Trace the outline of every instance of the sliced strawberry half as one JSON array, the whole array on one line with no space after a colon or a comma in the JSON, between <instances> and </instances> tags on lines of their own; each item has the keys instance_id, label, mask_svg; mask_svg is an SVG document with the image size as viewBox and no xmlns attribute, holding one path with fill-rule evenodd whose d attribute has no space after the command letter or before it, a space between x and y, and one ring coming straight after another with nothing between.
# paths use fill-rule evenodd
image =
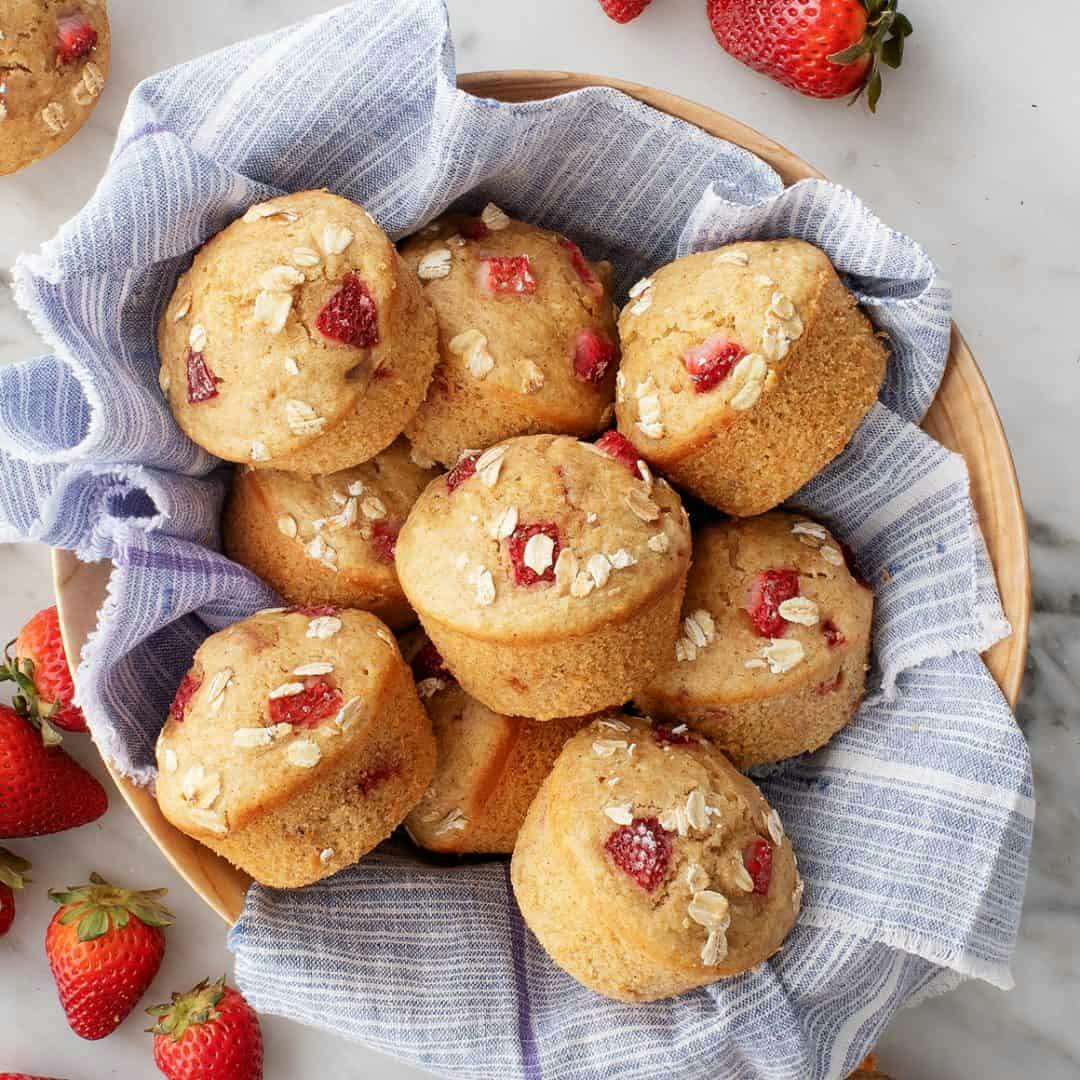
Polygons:
<instances>
[{"instance_id":1,"label":"sliced strawberry half","mask_svg":"<svg viewBox=\"0 0 1080 1080\"><path fill-rule=\"evenodd\" d=\"M269 699L269 716L272 724L287 723L296 727L311 728L324 719L337 714L343 703L342 692L323 676L304 679L304 690L295 694Z\"/></svg>"},{"instance_id":2,"label":"sliced strawberry half","mask_svg":"<svg viewBox=\"0 0 1080 1080\"><path fill-rule=\"evenodd\" d=\"M355 348L369 348L379 343L377 306L366 284L354 273L350 272L344 277L340 288L327 302L317 317L315 323L316 328L323 336Z\"/></svg>"},{"instance_id":3,"label":"sliced strawberry half","mask_svg":"<svg viewBox=\"0 0 1080 1080\"><path fill-rule=\"evenodd\" d=\"M743 850L743 862L754 883L753 894L764 896L768 894L771 878L772 869L773 845L767 840L760 837Z\"/></svg>"},{"instance_id":4,"label":"sliced strawberry half","mask_svg":"<svg viewBox=\"0 0 1080 1080\"><path fill-rule=\"evenodd\" d=\"M597 447L616 460L624 464L634 476L639 476L638 463L640 456L632 443L617 430L613 429L604 433L595 443Z\"/></svg>"},{"instance_id":5,"label":"sliced strawberry half","mask_svg":"<svg viewBox=\"0 0 1080 1080\"><path fill-rule=\"evenodd\" d=\"M661 826L656 817L633 818L630 825L622 826L611 834L605 843L605 849L615 865L633 879L638 886L647 892L652 892L665 880L671 863L672 849L671 834Z\"/></svg>"},{"instance_id":6,"label":"sliced strawberry half","mask_svg":"<svg viewBox=\"0 0 1080 1080\"><path fill-rule=\"evenodd\" d=\"M762 637L775 638L784 636L788 624L779 613L779 607L786 600L796 597L799 593L798 573L794 570L773 568L760 572L752 583L745 608L757 633Z\"/></svg>"},{"instance_id":7,"label":"sliced strawberry half","mask_svg":"<svg viewBox=\"0 0 1080 1080\"><path fill-rule=\"evenodd\" d=\"M222 380L216 376L207 364L203 353L192 351L189 347L186 358L187 399L190 404L200 403L211 399L219 395L218 385Z\"/></svg>"},{"instance_id":8,"label":"sliced strawberry half","mask_svg":"<svg viewBox=\"0 0 1080 1080\"><path fill-rule=\"evenodd\" d=\"M555 581L555 564L561 550L561 540L558 526L553 523L524 523L517 526L507 541L516 586L527 587L543 582L549 583ZM548 553L546 565L538 571L534 552L542 549ZM551 541L550 547L546 544L530 546L530 540L540 535ZM528 559L534 562L530 565Z\"/></svg>"},{"instance_id":9,"label":"sliced strawberry half","mask_svg":"<svg viewBox=\"0 0 1080 1080\"><path fill-rule=\"evenodd\" d=\"M70 64L76 62L86 56L96 47L98 40L97 32L83 13L78 11L57 18L56 55L62 64Z\"/></svg>"},{"instance_id":10,"label":"sliced strawberry half","mask_svg":"<svg viewBox=\"0 0 1080 1080\"><path fill-rule=\"evenodd\" d=\"M536 293L537 281L533 273L529 256L524 254L517 256L491 256L482 260L480 274L480 285L488 291L496 294L529 295Z\"/></svg>"},{"instance_id":11,"label":"sliced strawberry half","mask_svg":"<svg viewBox=\"0 0 1080 1080\"><path fill-rule=\"evenodd\" d=\"M583 329L577 336L575 341L573 367L575 377L580 381L597 384L602 381L615 357L615 346L608 338L591 329Z\"/></svg>"},{"instance_id":12,"label":"sliced strawberry half","mask_svg":"<svg viewBox=\"0 0 1080 1080\"><path fill-rule=\"evenodd\" d=\"M724 334L713 334L699 345L685 351L683 357L684 364L693 384L695 392L702 393L712 390L728 376L738 362L747 354L747 350L737 343L729 340Z\"/></svg>"}]
</instances>

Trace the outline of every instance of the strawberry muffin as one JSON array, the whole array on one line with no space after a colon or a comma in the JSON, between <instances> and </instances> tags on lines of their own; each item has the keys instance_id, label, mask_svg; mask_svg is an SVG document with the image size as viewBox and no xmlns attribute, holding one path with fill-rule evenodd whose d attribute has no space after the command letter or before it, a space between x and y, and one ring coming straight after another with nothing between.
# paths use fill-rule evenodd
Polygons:
<instances>
[{"instance_id":1,"label":"strawberry muffin","mask_svg":"<svg viewBox=\"0 0 1080 1080\"><path fill-rule=\"evenodd\" d=\"M402 629L417 621L400 588L394 566L397 536L413 503L436 473L426 461L419 464L407 440L401 438L368 462L331 474L311 477L277 470L237 469L223 519L224 552L270 584L291 604L313 605L328 604L369 610L395 629Z\"/></svg>"},{"instance_id":2,"label":"strawberry muffin","mask_svg":"<svg viewBox=\"0 0 1080 1080\"><path fill-rule=\"evenodd\" d=\"M617 390L618 426L647 461L685 489L728 514L746 517L764 512L784 501L842 451L877 396L886 369L887 351L823 252L799 239L739 243L679 259L634 286L619 321L623 358Z\"/></svg>"},{"instance_id":3,"label":"strawberry muffin","mask_svg":"<svg viewBox=\"0 0 1080 1080\"><path fill-rule=\"evenodd\" d=\"M622 715L596 720L568 741L528 812L513 853L510 877L524 919L556 964L590 989L621 1001L644 1002L673 996L757 966L778 950L797 919L803 893L794 853L777 814L752 782L738 773L708 740Z\"/></svg>"},{"instance_id":4,"label":"strawberry muffin","mask_svg":"<svg viewBox=\"0 0 1080 1080\"><path fill-rule=\"evenodd\" d=\"M105 0L5 0L0 5L0 175L13 173L57 150L80 130L97 103L109 72L110 32Z\"/></svg>"},{"instance_id":5,"label":"strawberry muffin","mask_svg":"<svg viewBox=\"0 0 1080 1080\"><path fill-rule=\"evenodd\" d=\"M446 853L510 853L527 809L567 739L584 725L585 719L564 719L541 722L494 713L460 688L423 631L415 631L400 642L404 655L411 661L417 688L431 718L437 745L437 763L434 781L404 823L415 842L428 850Z\"/></svg>"},{"instance_id":6,"label":"strawberry muffin","mask_svg":"<svg viewBox=\"0 0 1080 1080\"><path fill-rule=\"evenodd\" d=\"M798 755L822 746L852 718L863 696L870 647L873 600L872 591L851 574L840 546L822 525L797 515L774 512L759 518L724 522L699 528L694 537L695 564L688 579L681 634L669 663L634 700L644 711L679 725L685 723L708 736L741 769Z\"/></svg>"},{"instance_id":7,"label":"strawberry muffin","mask_svg":"<svg viewBox=\"0 0 1080 1080\"><path fill-rule=\"evenodd\" d=\"M197 252L190 269L181 276L159 323L160 384L179 425L195 443L227 460L303 473L330 473L369 460L398 437L427 391L437 354L436 320L414 273L397 254L389 239L362 207L324 191L305 191L253 206Z\"/></svg>"},{"instance_id":8,"label":"strawberry muffin","mask_svg":"<svg viewBox=\"0 0 1080 1080\"><path fill-rule=\"evenodd\" d=\"M495 712L544 720L586 714L621 704L650 681L673 650L690 556L689 522L677 494L664 480L654 480L645 466L566 436L521 436L464 458L447 475L432 482L414 506L397 542L397 568L402 587L447 666L465 690Z\"/></svg>"},{"instance_id":9,"label":"strawberry muffin","mask_svg":"<svg viewBox=\"0 0 1080 1080\"><path fill-rule=\"evenodd\" d=\"M164 816L183 832L210 847L266 885L285 888L306 885L350 865L389 835L418 801L434 775L435 747L431 726L391 632L372 614L326 607L261 612L210 636L197 650L192 667L180 685L157 744L157 798Z\"/></svg>"},{"instance_id":10,"label":"strawberry muffin","mask_svg":"<svg viewBox=\"0 0 1080 1080\"><path fill-rule=\"evenodd\" d=\"M402 244L402 257L417 271L438 318L440 362L427 397L406 431L422 451L450 467L467 448L483 448L513 435L548 432L590 436L610 424L618 355L615 314L608 287L609 265L589 263L575 243L557 234L510 218L492 203L478 217L446 216Z\"/></svg>"}]
</instances>

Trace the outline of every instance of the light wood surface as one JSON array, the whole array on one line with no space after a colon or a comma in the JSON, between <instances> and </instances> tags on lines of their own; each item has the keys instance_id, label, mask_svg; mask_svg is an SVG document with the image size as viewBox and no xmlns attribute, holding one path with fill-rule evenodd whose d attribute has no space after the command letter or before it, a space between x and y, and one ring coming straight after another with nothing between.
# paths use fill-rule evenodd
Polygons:
<instances>
[{"instance_id":1,"label":"light wood surface","mask_svg":"<svg viewBox=\"0 0 1080 1080\"><path fill-rule=\"evenodd\" d=\"M1010 703L1015 704L1023 677L1030 615L1030 579L1026 525L1014 465L996 408L976 363L959 330L954 326L949 360L942 386L923 426L928 433L965 457L971 477L971 488L1013 635L983 655L988 667ZM592 85L608 85L747 149L767 161L787 183L823 175L782 146L729 117L701 105L649 87L603 77L562 72L520 70L473 73L460 76L459 86L472 93L505 101L541 100ZM163 818L151 793L120 776L106 760L119 791L169 860L204 900L230 924L238 918L250 878L218 856L178 831ZM79 563L70 552L58 550L53 553L55 587L65 645L70 656L79 656L105 596L111 565Z\"/></svg>"}]
</instances>

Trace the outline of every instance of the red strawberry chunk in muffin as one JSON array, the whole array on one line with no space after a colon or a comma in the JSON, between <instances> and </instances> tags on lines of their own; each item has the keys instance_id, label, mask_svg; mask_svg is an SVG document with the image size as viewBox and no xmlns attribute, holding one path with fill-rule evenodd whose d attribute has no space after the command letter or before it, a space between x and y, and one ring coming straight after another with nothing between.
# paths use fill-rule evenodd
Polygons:
<instances>
[{"instance_id":1,"label":"red strawberry chunk in muffin","mask_svg":"<svg viewBox=\"0 0 1080 1080\"><path fill-rule=\"evenodd\" d=\"M759 573L751 586L746 608L757 633L764 637L775 638L784 636L788 624L778 611L782 603L799 595L799 584L798 573L791 569L768 569Z\"/></svg>"},{"instance_id":2,"label":"red strawberry chunk in muffin","mask_svg":"<svg viewBox=\"0 0 1080 1080\"><path fill-rule=\"evenodd\" d=\"M576 336L573 365L575 377L581 381L595 384L602 381L615 356L615 346L610 340L592 329L584 329Z\"/></svg>"},{"instance_id":3,"label":"red strawberry chunk in muffin","mask_svg":"<svg viewBox=\"0 0 1080 1080\"><path fill-rule=\"evenodd\" d=\"M202 671L192 671L186 674L179 685L169 709L169 716L178 723L183 722L188 704L201 685L203 680Z\"/></svg>"},{"instance_id":4,"label":"red strawberry chunk in muffin","mask_svg":"<svg viewBox=\"0 0 1080 1080\"><path fill-rule=\"evenodd\" d=\"M638 463L640 457L631 441L616 430L612 429L604 433L595 443L597 447L616 460L624 464L634 476L639 476Z\"/></svg>"},{"instance_id":5,"label":"red strawberry chunk in muffin","mask_svg":"<svg viewBox=\"0 0 1080 1080\"><path fill-rule=\"evenodd\" d=\"M484 221L478 217L470 217L461 222L459 229L460 234L465 238L471 240L480 240L486 238L489 234L490 230Z\"/></svg>"},{"instance_id":6,"label":"red strawberry chunk in muffin","mask_svg":"<svg viewBox=\"0 0 1080 1080\"><path fill-rule=\"evenodd\" d=\"M415 679L420 680L427 678L452 678L441 655L432 641L428 640L412 659L410 663Z\"/></svg>"},{"instance_id":7,"label":"red strawberry chunk in muffin","mask_svg":"<svg viewBox=\"0 0 1080 1080\"><path fill-rule=\"evenodd\" d=\"M299 613L311 617L331 616L336 614L338 610L337 606L326 604L321 605L297 605L287 609L287 613Z\"/></svg>"},{"instance_id":8,"label":"red strawberry chunk in muffin","mask_svg":"<svg viewBox=\"0 0 1080 1080\"><path fill-rule=\"evenodd\" d=\"M748 353L739 343L731 342L724 334L714 334L698 345L684 352L683 361L694 387L695 392L702 393L712 390L728 376L738 362Z\"/></svg>"},{"instance_id":9,"label":"red strawberry chunk in muffin","mask_svg":"<svg viewBox=\"0 0 1080 1080\"><path fill-rule=\"evenodd\" d=\"M82 12L77 11L58 18L56 46L58 60L63 64L71 64L85 57L96 47L99 35Z\"/></svg>"},{"instance_id":10,"label":"red strawberry chunk in muffin","mask_svg":"<svg viewBox=\"0 0 1080 1080\"><path fill-rule=\"evenodd\" d=\"M652 730L653 737L659 745L683 745L692 743L694 740L685 724L672 726L668 725L656 724Z\"/></svg>"},{"instance_id":11,"label":"red strawberry chunk in muffin","mask_svg":"<svg viewBox=\"0 0 1080 1080\"><path fill-rule=\"evenodd\" d=\"M367 795L391 778L401 773L401 762L394 761L381 763L362 770L356 777L356 786L361 795Z\"/></svg>"},{"instance_id":12,"label":"red strawberry chunk in muffin","mask_svg":"<svg viewBox=\"0 0 1080 1080\"><path fill-rule=\"evenodd\" d=\"M309 728L316 726L320 721L336 714L343 704L342 692L323 676L303 680L304 689L297 693L269 699L269 716L272 724L285 723L295 726Z\"/></svg>"},{"instance_id":13,"label":"red strawberry chunk in muffin","mask_svg":"<svg viewBox=\"0 0 1080 1080\"><path fill-rule=\"evenodd\" d=\"M316 329L324 336L355 348L368 348L378 344L379 340L376 304L366 284L354 273L349 272L344 278L340 288L326 303L315 320Z\"/></svg>"},{"instance_id":14,"label":"red strawberry chunk in muffin","mask_svg":"<svg viewBox=\"0 0 1080 1080\"><path fill-rule=\"evenodd\" d=\"M384 521L376 521L372 527L372 536L371 543L380 561L390 563L394 562L396 544L401 527L399 523Z\"/></svg>"},{"instance_id":15,"label":"red strawberry chunk in muffin","mask_svg":"<svg viewBox=\"0 0 1080 1080\"><path fill-rule=\"evenodd\" d=\"M558 526L553 523L519 524L507 540L515 584L526 587L542 582L549 583L555 581L555 564L561 549L561 540Z\"/></svg>"},{"instance_id":16,"label":"red strawberry chunk in muffin","mask_svg":"<svg viewBox=\"0 0 1080 1080\"><path fill-rule=\"evenodd\" d=\"M471 453L460 459L457 463L446 475L445 481L448 493L452 493L458 486L476 473L476 464L479 458L480 453Z\"/></svg>"},{"instance_id":17,"label":"red strawberry chunk in muffin","mask_svg":"<svg viewBox=\"0 0 1080 1080\"><path fill-rule=\"evenodd\" d=\"M744 864L754 883L753 894L763 896L768 894L771 878L772 868L773 846L767 839L759 838L744 849L743 856Z\"/></svg>"},{"instance_id":18,"label":"red strawberry chunk in muffin","mask_svg":"<svg viewBox=\"0 0 1080 1080\"><path fill-rule=\"evenodd\" d=\"M592 291L596 293L602 292L603 286L592 270L577 244L565 237L559 237L559 243L567 252L571 264L581 281Z\"/></svg>"},{"instance_id":19,"label":"red strawberry chunk in muffin","mask_svg":"<svg viewBox=\"0 0 1080 1080\"><path fill-rule=\"evenodd\" d=\"M482 287L490 292L499 294L530 295L536 292L537 282L532 270L529 256L524 254L517 256L492 256L481 260L480 281Z\"/></svg>"},{"instance_id":20,"label":"red strawberry chunk in muffin","mask_svg":"<svg viewBox=\"0 0 1080 1080\"><path fill-rule=\"evenodd\" d=\"M846 643L846 637L831 619L825 619L821 625L821 629L826 641L830 648L836 648L842 646Z\"/></svg>"},{"instance_id":21,"label":"red strawberry chunk in muffin","mask_svg":"<svg viewBox=\"0 0 1080 1080\"><path fill-rule=\"evenodd\" d=\"M189 348L187 352L186 364L187 382L187 399L190 404L200 403L218 396L219 392L217 386L222 380L217 377L207 364L203 353L193 351Z\"/></svg>"},{"instance_id":22,"label":"red strawberry chunk in muffin","mask_svg":"<svg viewBox=\"0 0 1080 1080\"><path fill-rule=\"evenodd\" d=\"M605 849L617 866L634 880L637 885L647 892L652 892L665 880L670 866L672 851L671 834L661 826L656 817L634 818L630 825L621 827L611 834L605 843Z\"/></svg>"}]
</instances>

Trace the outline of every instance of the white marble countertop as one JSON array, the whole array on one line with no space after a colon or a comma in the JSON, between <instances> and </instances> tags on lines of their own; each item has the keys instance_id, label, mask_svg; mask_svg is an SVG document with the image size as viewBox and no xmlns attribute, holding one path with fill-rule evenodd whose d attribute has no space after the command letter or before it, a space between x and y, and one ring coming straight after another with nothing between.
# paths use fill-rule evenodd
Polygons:
<instances>
[{"instance_id":1,"label":"white marble countertop","mask_svg":"<svg viewBox=\"0 0 1080 1080\"><path fill-rule=\"evenodd\" d=\"M897 1016L881 1047L882 1062L900 1080L1004 1080L1031 1075L1057 1080L1080 1076L1080 1035L1075 1010L1080 997L1080 872L1073 854L1080 838L1080 497L1075 480L1075 428L1080 409L1080 361L1074 324L1080 276L1075 247L1080 225L1075 195L1080 153L1074 110L1080 87L1073 53L1080 34L1080 6L1059 5L1052 18L1023 17L1011 0L988 0L978 6L902 0L917 29L902 73L890 74L879 115L803 99L740 67L714 45L699 0L657 0L637 22L621 28L605 19L594 0L450 0L460 69L557 68L609 74L651 84L728 112L780 141L859 194L895 227L916 236L937 260L956 290L956 318L986 373L1011 438L1032 527L1036 610L1028 675L1020 715L1034 752L1040 810L1021 941L1014 967L1017 989L1007 995L975 983ZM147 1003L230 967L223 925L178 878L115 794L107 816L83 830L16 844L35 862L35 886L23 900L14 930L0 941L0 1068L79 1078L155 1076L144 1025L135 1015L104 1043L85 1044L70 1032L61 1017L40 943L51 908L42 888L81 880L91 869L150 886L168 885L178 921ZM335 5L324 0L189 0L181 5L112 0L113 68L104 97L86 129L54 157L14 177L0 178L0 267L47 239L88 198L105 164L127 95L138 80L166 66ZM268 1079L420 1076L373 1052L274 1018L264 1018ZM0 638L7 640L32 612L52 601L46 551L19 545L0 549ZM0 290L0 362L15 361L42 350L5 288ZM67 744L104 779L91 745L72 737Z\"/></svg>"}]
</instances>

